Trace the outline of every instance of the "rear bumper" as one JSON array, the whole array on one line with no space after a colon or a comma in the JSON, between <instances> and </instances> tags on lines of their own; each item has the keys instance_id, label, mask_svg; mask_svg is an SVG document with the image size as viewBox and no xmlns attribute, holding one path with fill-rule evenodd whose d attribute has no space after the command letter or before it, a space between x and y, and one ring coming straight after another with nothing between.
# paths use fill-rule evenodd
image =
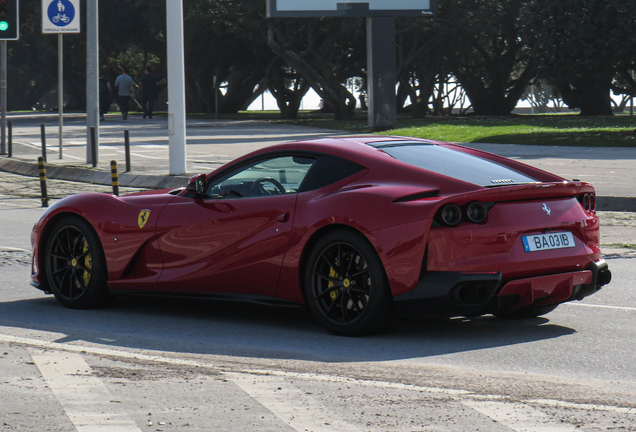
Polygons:
<instances>
[{"instance_id":1,"label":"rear bumper","mask_svg":"<svg viewBox=\"0 0 636 432\"><path fill-rule=\"evenodd\" d=\"M541 307L573 300L580 300L596 292L611 280L611 273L605 260L592 262L587 270L549 275L513 280L502 285L502 273L482 274L470 274L454 272L428 272L420 280L416 288L408 293L394 297L394 304L401 313L423 316L475 316L532 307Z\"/></svg>"}]
</instances>

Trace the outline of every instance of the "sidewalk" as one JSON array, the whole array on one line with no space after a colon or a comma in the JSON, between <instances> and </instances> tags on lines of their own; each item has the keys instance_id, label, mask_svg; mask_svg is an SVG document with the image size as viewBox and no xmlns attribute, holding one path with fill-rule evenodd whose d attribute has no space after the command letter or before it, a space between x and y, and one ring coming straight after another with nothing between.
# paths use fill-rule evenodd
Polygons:
<instances>
[{"instance_id":1,"label":"sidewalk","mask_svg":"<svg viewBox=\"0 0 636 432\"><path fill-rule=\"evenodd\" d=\"M182 176L169 176L168 127L166 118L142 119L140 115L131 115L126 122L117 114L108 115L100 126L99 164L95 169L87 164L85 115L68 113L64 118L64 137L63 158L59 160L58 117L54 114L11 114L6 117L13 122L13 157L0 156L0 170L37 177L37 159L41 154L40 124L45 124L47 151L47 177L53 178L110 185L110 160L117 160L120 186L148 188L170 188L184 186L190 176L199 173L208 173L239 156L266 146L287 141L343 135L347 132L249 120L244 121L226 120L199 120L191 119L187 121L187 174ZM545 147L521 145L491 144L466 144L466 145L512 158L570 179L578 179L592 183L597 189L599 211L636 211L636 148ZM129 130L131 149L131 173L125 173L124 129Z\"/></svg>"}]
</instances>

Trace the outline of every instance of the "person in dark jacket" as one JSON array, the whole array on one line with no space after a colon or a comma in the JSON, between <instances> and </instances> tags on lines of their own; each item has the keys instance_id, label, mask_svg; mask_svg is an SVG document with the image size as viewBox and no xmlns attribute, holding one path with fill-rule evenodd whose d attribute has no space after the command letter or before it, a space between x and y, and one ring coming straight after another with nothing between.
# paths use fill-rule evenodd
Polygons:
<instances>
[{"instance_id":1,"label":"person in dark jacket","mask_svg":"<svg viewBox=\"0 0 636 432\"><path fill-rule=\"evenodd\" d=\"M158 97L160 90L158 83L160 81L160 77L152 73L152 69L149 66L145 68L145 73L141 75L138 81L138 84L141 90L141 103L144 113L142 118L153 118L154 100Z\"/></svg>"},{"instance_id":2,"label":"person in dark jacket","mask_svg":"<svg viewBox=\"0 0 636 432\"><path fill-rule=\"evenodd\" d=\"M112 99L110 88L110 83L109 85L108 79L104 73L102 73L99 78L99 100L100 120L105 120L104 116L109 110Z\"/></svg>"}]
</instances>

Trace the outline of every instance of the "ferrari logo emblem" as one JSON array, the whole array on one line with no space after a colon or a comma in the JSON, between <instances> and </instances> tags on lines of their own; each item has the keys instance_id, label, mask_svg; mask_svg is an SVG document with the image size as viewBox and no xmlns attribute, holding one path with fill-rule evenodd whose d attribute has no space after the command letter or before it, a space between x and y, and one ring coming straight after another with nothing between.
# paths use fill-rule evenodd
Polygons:
<instances>
[{"instance_id":1,"label":"ferrari logo emblem","mask_svg":"<svg viewBox=\"0 0 636 432\"><path fill-rule=\"evenodd\" d=\"M551 209L546 205L548 204L544 203L542 205L542 209L546 214L549 218L551 215Z\"/></svg>"},{"instance_id":2,"label":"ferrari logo emblem","mask_svg":"<svg viewBox=\"0 0 636 432\"><path fill-rule=\"evenodd\" d=\"M138 225L141 230L145 225L149 218L149 217L151 210L145 209L141 210L138 216Z\"/></svg>"}]
</instances>

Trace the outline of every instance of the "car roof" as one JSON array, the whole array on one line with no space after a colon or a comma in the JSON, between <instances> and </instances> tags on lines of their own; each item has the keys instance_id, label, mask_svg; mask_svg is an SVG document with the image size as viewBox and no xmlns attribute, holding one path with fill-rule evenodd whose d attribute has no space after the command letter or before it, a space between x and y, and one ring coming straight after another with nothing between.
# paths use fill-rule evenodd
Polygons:
<instances>
[{"instance_id":1,"label":"car roof","mask_svg":"<svg viewBox=\"0 0 636 432\"><path fill-rule=\"evenodd\" d=\"M371 169L392 165L397 169L392 171L392 175L399 177L422 174L422 169L408 163L399 161L388 154L385 150L391 147L419 145L433 145L455 150L509 167L540 181L560 181L562 178L516 161L479 150L452 143L408 137L373 135L369 136L338 136L289 142L266 147L244 156L231 163L232 167L242 163L247 159L275 152L311 152L327 154L346 159ZM435 176L439 174L429 171L429 173Z\"/></svg>"},{"instance_id":2,"label":"car roof","mask_svg":"<svg viewBox=\"0 0 636 432\"><path fill-rule=\"evenodd\" d=\"M312 151L326 153L360 162L364 159L368 161L381 159L386 161L386 153L379 151L383 146L398 145L437 144L445 144L440 142L413 138L386 136L341 136L290 142L267 147L254 153L261 153L274 151L297 150Z\"/></svg>"}]
</instances>

